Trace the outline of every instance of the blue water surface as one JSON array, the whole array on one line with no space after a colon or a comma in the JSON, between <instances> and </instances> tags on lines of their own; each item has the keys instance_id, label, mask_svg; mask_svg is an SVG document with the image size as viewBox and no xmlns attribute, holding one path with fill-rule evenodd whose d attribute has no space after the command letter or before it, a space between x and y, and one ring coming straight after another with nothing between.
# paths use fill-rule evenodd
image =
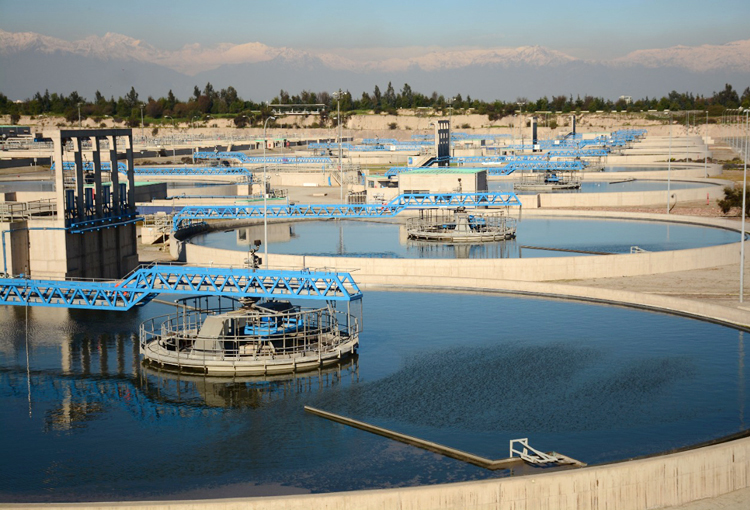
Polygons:
<instances>
[{"instance_id":1,"label":"blue water surface","mask_svg":"<svg viewBox=\"0 0 750 510\"><path fill-rule=\"evenodd\" d=\"M661 251L694 248L739 242L739 233L717 228L659 222L565 218L526 218L522 217L517 226L517 237L513 240L474 244L465 243L451 244L436 242L414 241L407 239L405 225L392 221L323 220L271 225L269 229L269 252L284 254L330 256L400 258L520 258L576 256L586 252L603 253L629 253L634 245L648 251ZM264 238L263 225L235 230L211 232L193 237L190 242L210 247L246 251L249 246L246 242Z\"/></svg>"},{"instance_id":2,"label":"blue water surface","mask_svg":"<svg viewBox=\"0 0 750 510\"><path fill-rule=\"evenodd\" d=\"M367 292L364 301L364 326L358 358L333 369L290 377L221 379L169 373L141 366L135 334L142 319L170 311L170 307L156 302L126 313L28 308L29 349L25 341L25 308L0 306L0 501L75 501L129 499L200 498L335 491L430 484L508 476L510 471L491 472L304 413L306 404L492 458L506 458L509 440L526 436L537 449L555 450L588 463L601 463L661 452L746 430L745 413L750 389L745 371L747 359L742 332L715 324L637 310L572 302L480 294ZM538 472L538 468L520 467L515 473Z\"/></svg>"}]
</instances>

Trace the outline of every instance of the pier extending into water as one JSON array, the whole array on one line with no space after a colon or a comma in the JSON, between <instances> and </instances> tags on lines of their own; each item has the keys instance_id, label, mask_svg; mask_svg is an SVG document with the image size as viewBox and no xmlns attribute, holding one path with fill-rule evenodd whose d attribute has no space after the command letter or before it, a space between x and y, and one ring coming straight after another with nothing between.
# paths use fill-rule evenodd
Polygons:
<instances>
[{"instance_id":1,"label":"pier extending into water","mask_svg":"<svg viewBox=\"0 0 750 510\"><path fill-rule=\"evenodd\" d=\"M521 463L527 462L537 465L568 465L576 467L583 467L587 464L555 452L544 454L533 450L529 453L527 439L511 441L511 455L514 451L513 444L518 441L522 441L525 453L519 453L519 457L512 456L502 459L489 459L430 441L428 441L380 427L340 415L308 406L303 406L306 412L355 428L426 450L489 470L498 470L510 468Z\"/></svg>"}]
</instances>

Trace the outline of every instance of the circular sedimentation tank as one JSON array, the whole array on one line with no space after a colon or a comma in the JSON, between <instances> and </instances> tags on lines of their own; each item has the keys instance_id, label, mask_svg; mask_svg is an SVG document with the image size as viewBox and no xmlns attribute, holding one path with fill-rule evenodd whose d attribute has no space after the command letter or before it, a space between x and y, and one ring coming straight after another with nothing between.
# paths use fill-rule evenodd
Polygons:
<instances>
[{"instance_id":1,"label":"circular sedimentation tank","mask_svg":"<svg viewBox=\"0 0 750 510\"><path fill-rule=\"evenodd\" d=\"M409 238L406 224L393 220L369 221L339 220L327 220L281 223L269 225L269 252L293 255L389 258L401 259L424 258L465 258L486 259L584 256L599 253L630 253L633 246L649 251L668 251L719 245L737 242L740 234L729 230L701 225L680 224L658 221L620 220L595 218L523 216L517 225L515 236L505 240L478 243L430 242ZM190 242L206 247L246 251L248 240L263 239L263 226L251 226L233 230L209 232L192 237ZM510 220L514 219L515 211L510 211Z\"/></svg>"},{"instance_id":2,"label":"circular sedimentation tank","mask_svg":"<svg viewBox=\"0 0 750 510\"><path fill-rule=\"evenodd\" d=\"M136 332L146 318L171 312L175 307L154 302L134 310L119 313L30 308L28 366L22 308L0 306L0 400L4 433L0 437L4 460L0 468L0 498L4 501L68 501L201 498L321 492L430 484L509 476L509 471L492 472L336 424L302 411L308 405L490 458L506 457L509 439L529 437L532 445L545 451L555 450L592 465L663 452L747 430L745 411L750 401L744 332L713 323L633 309L565 301L484 294L367 291L359 355L323 370L287 375L224 378L167 371L142 364Z\"/></svg>"}]
</instances>

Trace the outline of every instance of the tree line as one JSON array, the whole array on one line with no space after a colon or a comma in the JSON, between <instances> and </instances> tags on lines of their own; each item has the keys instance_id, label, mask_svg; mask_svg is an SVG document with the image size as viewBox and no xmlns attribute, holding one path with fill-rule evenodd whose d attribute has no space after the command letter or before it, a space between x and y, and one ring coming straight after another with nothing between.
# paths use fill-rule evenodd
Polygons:
<instances>
[{"instance_id":1,"label":"tree line","mask_svg":"<svg viewBox=\"0 0 750 510\"><path fill-rule=\"evenodd\" d=\"M92 100L87 100L75 91L66 96L45 90L24 101L12 102L0 91L0 114L11 115L11 123L17 123L21 115L64 117L67 122L73 123L80 119L93 118L97 123L107 118L134 127L140 125L141 118L162 124L185 122L204 121L211 117L233 118L236 127L258 126L271 115L274 105L321 104L324 108L316 124L322 126L335 125L338 120L330 113L336 110L337 100L328 91L314 92L304 90L295 96L283 90L269 103L258 103L242 99L232 86L217 91L210 82L202 89L195 85L192 97L180 101L170 89L165 97L155 98L150 96L143 100L133 86L124 97L106 99L98 90ZM398 92L389 82L384 92L376 85L372 93L363 92L357 99L347 91L337 96L343 119L355 113L384 112L396 115L399 109L422 109L435 111L442 115L469 112L488 116L490 122L520 111L525 113L548 112L625 112L705 110L713 117L720 116L725 110L741 107L750 108L750 87L746 87L740 95L729 83L723 89L708 96L673 91L661 98L621 99L614 101L600 97L563 95L539 98L535 102L519 96L515 101L483 101L459 94L448 98L436 92L428 95L415 91L406 83Z\"/></svg>"}]
</instances>

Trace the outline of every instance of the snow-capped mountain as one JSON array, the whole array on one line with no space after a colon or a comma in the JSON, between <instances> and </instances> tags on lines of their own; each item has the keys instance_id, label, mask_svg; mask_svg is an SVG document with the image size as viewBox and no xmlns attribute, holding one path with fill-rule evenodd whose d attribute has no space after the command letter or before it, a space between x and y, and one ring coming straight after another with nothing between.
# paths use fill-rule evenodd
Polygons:
<instances>
[{"instance_id":1,"label":"snow-capped mountain","mask_svg":"<svg viewBox=\"0 0 750 510\"><path fill-rule=\"evenodd\" d=\"M260 100L272 97L282 88L291 91L347 88L357 94L391 82L397 87L406 82L419 92L462 93L485 99L513 99L518 96L534 97L565 94L596 95L615 98L621 95L644 96L662 95L673 89L708 94L729 82L742 91L750 82L750 39L720 45L686 46L639 50L609 61L582 60L559 51L539 46L479 49L473 48L450 49L426 48L320 51L271 46L258 42L238 44L222 43L210 46L190 44L176 50L161 49L143 41L115 33L69 41L30 32L16 33L0 30L0 91L13 99L23 99L45 89L65 93L75 90L89 98L97 90L117 96L126 93L132 85L143 95L164 95L169 88L182 97L190 94L194 85L209 81L216 87L234 86L243 97Z\"/></svg>"},{"instance_id":2,"label":"snow-capped mountain","mask_svg":"<svg viewBox=\"0 0 750 510\"><path fill-rule=\"evenodd\" d=\"M650 68L665 67L676 67L683 68L696 72L706 72L731 69L743 72L750 72L750 39L720 45L678 46L662 49L651 49L637 50L610 62L612 66L642 66Z\"/></svg>"}]
</instances>

